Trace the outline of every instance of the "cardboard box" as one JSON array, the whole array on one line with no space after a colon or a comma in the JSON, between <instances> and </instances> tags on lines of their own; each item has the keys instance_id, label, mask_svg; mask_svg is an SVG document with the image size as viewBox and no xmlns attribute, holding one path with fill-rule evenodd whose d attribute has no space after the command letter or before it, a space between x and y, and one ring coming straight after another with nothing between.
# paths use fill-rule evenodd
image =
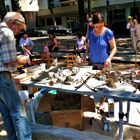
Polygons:
<instances>
[{"instance_id":1,"label":"cardboard box","mask_svg":"<svg viewBox=\"0 0 140 140\"><path fill-rule=\"evenodd\" d=\"M68 110L77 109L81 109L81 95L77 94L69 93L69 94L61 92L58 92L56 95L54 101L53 99L52 107L52 111L63 110Z\"/></svg>"},{"instance_id":2,"label":"cardboard box","mask_svg":"<svg viewBox=\"0 0 140 140\"><path fill-rule=\"evenodd\" d=\"M111 98L106 99L108 100L108 112L110 117L114 117L114 104L115 104L113 99Z\"/></svg>"},{"instance_id":3,"label":"cardboard box","mask_svg":"<svg viewBox=\"0 0 140 140\"><path fill-rule=\"evenodd\" d=\"M22 85L18 84L15 84L16 89L19 91L23 89Z\"/></svg>"},{"instance_id":4,"label":"cardboard box","mask_svg":"<svg viewBox=\"0 0 140 140\"><path fill-rule=\"evenodd\" d=\"M96 112L95 111L95 104L94 99L90 98L90 96L87 96L81 95L81 110L86 111Z\"/></svg>"},{"instance_id":5,"label":"cardboard box","mask_svg":"<svg viewBox=\"0 0 140 140\"><path fill-rule=\"evenodd\" d=\"M39 90L38 89L37 87L29 87L31 86L28 87L29 93L35 93Z\"/></svg>"},{"instance_id":6,"label":"cardboard box","mask_svg":"<svg viewBox=\"0 0 140 140\"><path fill-rule=\"evenodd\" d=\"M55 95L50 94L48 93L49 94L44 94L40 100L38 107L36 111L39 112L48 112L52 111L52 103L55 96Z\"/></svg>"},{"instance_id":7,"label":"cardboard box","mask_svg":"<svg viewBox=\"0 0 140 140\"><path fill-rule=\"evenodd\" d=\"M108 112L110 117L114 117L114 103L109 103L108 106Z\"/></svg>"},{"instance_id":8,"label":"cardboard box","mask_svg":"<svg viewBox=\"0 0 140 140\"><path fill-rule=\"evenodd\" d=\"M73 94L59 93L58 92L55 96L55 94L51 94L47 93L48 94L44 94L41 98L37 109L38 112L45 112L54 111L61 110L65 110L80 109L81 107L81 103L80 105L81 99L81 95L75 94L77 95Z\"/></svg>"},{"instance_id":9,"label":"cardboard box","mask_svg":"<svg viewBox=\"0 0 140 140\"><path fill-rule=\"evenodd\" d=\"M81 110L76 109L72 110L67 110L57 111L53 111L51 112L52 120L53 125L63 127L68 127L77 129L82 130L83 128L83 111Z\"/></svg>"}]
</instances>

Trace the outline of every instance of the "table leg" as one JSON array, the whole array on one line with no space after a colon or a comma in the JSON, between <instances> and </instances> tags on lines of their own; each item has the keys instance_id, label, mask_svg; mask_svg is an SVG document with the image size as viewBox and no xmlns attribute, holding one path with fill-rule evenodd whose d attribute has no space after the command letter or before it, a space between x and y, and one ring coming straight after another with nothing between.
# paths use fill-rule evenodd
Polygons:
<instances>
[{"instance_id":1,"label":"table leg","mask_svg":"<svg viewBox=\"0 0 140 140\"><path fill-rule=\"evenodd\" d=\"M33 123L36 123L35 119L34 108L33 103L33 99L30 99L30 107L32 120Z\"/></svg>"},{"instance_id":2,"label":"table leg","mask_svg":"<svg viewBox=\"0 0 140 140\"><path fill-rule=\"evenodd\" d=\"M119 101L119 140L123 140L123 105L122 101Z\"/></svg>"},{"instance_id":3,"label":"table leg","mask_svg":"<svg viewBox=\"0 0 140 140\"><path fill-rule=\"evenodd\" d=\"M129 123L129 118L130 106L130 101L127 101L127 123Z\"/></svg>"}]
</instances>

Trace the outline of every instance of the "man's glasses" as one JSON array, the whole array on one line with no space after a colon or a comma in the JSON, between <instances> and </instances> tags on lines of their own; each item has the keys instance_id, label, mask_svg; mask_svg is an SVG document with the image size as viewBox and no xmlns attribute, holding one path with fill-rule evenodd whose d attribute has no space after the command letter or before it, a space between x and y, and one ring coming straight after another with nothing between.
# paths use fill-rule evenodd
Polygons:
<instances>
[{"instance_id":1,"label":"man's glasses","mask_svg":"<svg viewBox=\"0 0 140 140\"><path fill-rule=\"evenodd\" d=\"M26 29L26 25L25 22L22 21L18 19L16 19L16 23L17 21L18 23L23 25L23 29Z\"/></svg>"},{"instance_id":2,"label":"man's glasses","mask_svg":"<svg viewBox=\"0 0 140 140\"><path fill-rule=\"evenodd\" d=\"M24 24L26 23L18 19L15 20L23 24Z\"/></svg>"}]
</instances>

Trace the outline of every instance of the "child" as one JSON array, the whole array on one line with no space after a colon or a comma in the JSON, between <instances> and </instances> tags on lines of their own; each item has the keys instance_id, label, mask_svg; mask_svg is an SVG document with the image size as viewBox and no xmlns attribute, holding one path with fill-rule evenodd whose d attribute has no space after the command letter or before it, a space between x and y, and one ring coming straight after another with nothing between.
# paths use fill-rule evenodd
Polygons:
<instances>
[{"instance_id":1,"label":"child","mask_svg":"<svg viewBox=\"0 0 140 140\"><path fill-rule=\"evenodd\" d=\"M27 62L27 66L30 66L31 64L32 59L32 55L31 51L32 53L32 49L34 45L34 44L30 38L29 38L27 33L25 30L22 34L22 36L19 42L19 46L21 47L23 51L23 55L28 56L29 56L30 60Z\"/></svg>"},{"instance_id":2,"label":"child","mask_svg":"<svg viewBox=\"0 0 140 140\"><path fill-rule=\"evenodd\" d=\"M80 55L80 53L84 53L85 55L86 47L86 37L84 36L83 35L81 31L80 32L79 31L77 35L76 46L77 46L76 49L76 54Z\"/></svg>"},{"instance_id":3,"label":"child","mask_svg":"<svg viewBox=\"0 0 140 140\"><path fill-rule=\"evenodd\" d=\"M50 62L52 61L52 55L49 50L48 43L49 42L45 42L44 44L43 51L41 54L41 58L43 61L47 61L47 66L50 66Z\"/></svg>"},{"instance_id":4,"label":"child","mask_svg":"<svg viewBox=\"0 0 140 140\"><path fill-rule=\"evenodd\" d=\"M45 41L44 46L43 50L44 48L43 52L49 54L47 55L51 55L49 51L48 42L46 42Z\"/></svg>"}]
</instances>

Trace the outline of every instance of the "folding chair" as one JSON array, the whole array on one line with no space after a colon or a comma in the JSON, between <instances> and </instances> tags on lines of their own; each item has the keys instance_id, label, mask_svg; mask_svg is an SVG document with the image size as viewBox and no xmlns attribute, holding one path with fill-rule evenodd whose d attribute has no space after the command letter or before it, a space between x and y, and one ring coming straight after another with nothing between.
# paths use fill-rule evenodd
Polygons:
<instances>
[{"instance_id":1,"label":"folding chair","mask_svg":"<svg viewBox=\"0 0 140 140\"><path fill-rule=\"evenodd\" d=\"M68 54L67 57L67 68L71 68L75 66L76 60L76 56L72 54Z\"/></svg>"}]
</instances>

